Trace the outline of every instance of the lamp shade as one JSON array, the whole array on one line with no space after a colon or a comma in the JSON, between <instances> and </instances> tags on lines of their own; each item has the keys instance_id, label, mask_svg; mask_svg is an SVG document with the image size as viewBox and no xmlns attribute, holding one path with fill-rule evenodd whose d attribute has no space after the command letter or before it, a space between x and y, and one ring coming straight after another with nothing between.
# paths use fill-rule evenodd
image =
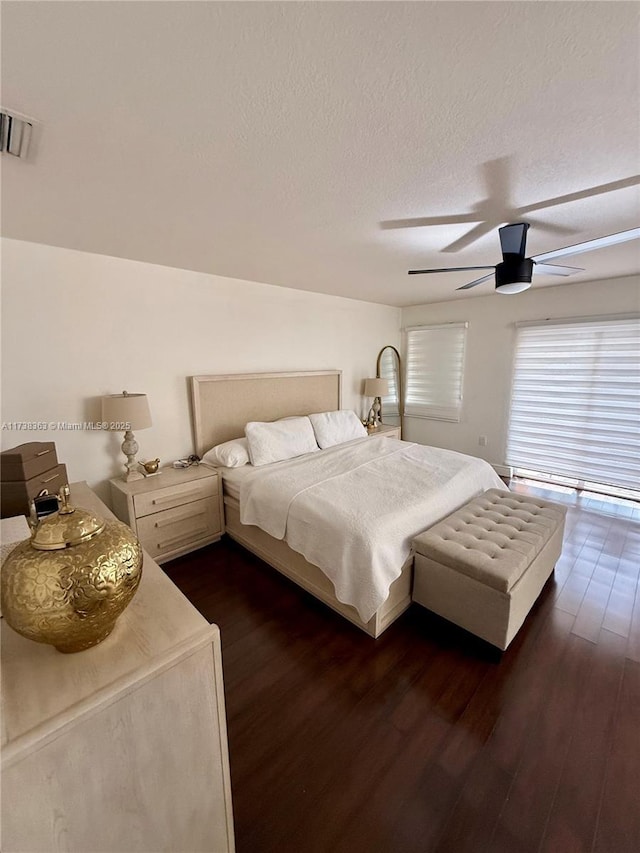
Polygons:
<instances>
[{"instance_id":1,"label":"lamp shade","mask_svg":"<svg viewBox=\"0 0 640 853\"><path fill-rule=\"evenodd\" d=\"M367 378L364 382L364 396L369 397L377 397L386 396L389 392L389 385L388 380L381 378Z\"/></svg>"},{"instance_id":2,"label":"lamp shade","mask_svg":"<svg viewBox=\"0 0 640 853\"><path fill-rule=\"evenodd\" d=\"M121 394L104 396L102 400L102 420L109 425L108 428L115 429L122 431L127 429L134 431L152 427L152 420L146 394L130 394L126 391ZM124 424L129 426L120 426Z\"/></svg>"}]
</instances>

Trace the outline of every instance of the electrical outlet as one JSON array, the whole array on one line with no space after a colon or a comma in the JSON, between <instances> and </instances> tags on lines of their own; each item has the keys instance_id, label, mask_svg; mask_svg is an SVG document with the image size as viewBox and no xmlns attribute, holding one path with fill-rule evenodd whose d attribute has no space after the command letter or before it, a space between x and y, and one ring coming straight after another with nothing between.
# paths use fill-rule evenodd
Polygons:
<instances>
[{"instance_id":1,"label":"electrical outlet","mask_svg":"<svg viewBox=\"0 0 640 853\"><path fill-rule=\"evenodd\" d=\"M481 435L478 440L479 446L484 447L486 447L488 443L487 436Z\"/></svg>"}]
</instances>

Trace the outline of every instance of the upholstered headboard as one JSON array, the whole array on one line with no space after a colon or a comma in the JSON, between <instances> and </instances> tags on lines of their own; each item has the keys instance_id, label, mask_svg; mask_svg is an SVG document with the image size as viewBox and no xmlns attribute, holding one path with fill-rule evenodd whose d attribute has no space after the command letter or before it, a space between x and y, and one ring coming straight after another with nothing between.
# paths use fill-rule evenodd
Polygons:
<instances>
[{"instance_id":1,"label":"upholstered headboard","mask_svg":"<svg viewBox=\"0 0 640 853\"><path fill-rule=\"evenodd\" d=\"M334 370L308 372L206 375L191 377L191 390L193 425L196 453L201 456L210 448L224 441L243 436L245 424L250 421L271 421L286 417L339 409L341 404L341 371Z\"/></svg>"}]
</instances>

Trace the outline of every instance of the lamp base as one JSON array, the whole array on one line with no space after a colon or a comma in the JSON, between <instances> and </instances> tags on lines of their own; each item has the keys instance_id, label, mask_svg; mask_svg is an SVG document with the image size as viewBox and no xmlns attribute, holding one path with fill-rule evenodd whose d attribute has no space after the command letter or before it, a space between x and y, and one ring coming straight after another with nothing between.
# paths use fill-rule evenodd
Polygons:
<instances>
[{"instance_id":1,"label":"lamp base","mask_svg":"<svg viewBox=\"0 0 640 853\"><path fill-rule=\"evenodd\" d=\"M121 446L122 451L127 458L127 462L124 467L126 472L123 476L124 482L145 479L138 469L138 463L134 460L139 448L133 433L129 429L125 433L124 440Z\"/></svg>"},{"instance_id":2,"label":"lamp base","mask_svg":"<svg viewBox=\"0 0 640 853\"><path fill-rule=\"evenodd\" d=\"M367 427L370 429L377 429L381 422L380 416L381 408L381 401L380 397L375 397L367 419Z\"/></svg>"}]
</instances>

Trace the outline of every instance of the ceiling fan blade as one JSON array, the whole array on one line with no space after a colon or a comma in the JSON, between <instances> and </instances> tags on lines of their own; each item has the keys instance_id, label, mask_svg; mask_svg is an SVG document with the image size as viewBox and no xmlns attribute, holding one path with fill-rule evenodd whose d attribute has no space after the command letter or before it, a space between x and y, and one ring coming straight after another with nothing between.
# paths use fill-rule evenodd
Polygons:
<instances>
[{"instance_id":1,"label":"ceiling fan blade","mask_svg":"<svg viewBox=\"0 0 640 853\"><path fill-rule=\"evenodd\" d=\"M619 232L599 238L537 255L532 258L536 263L549 261L575 254L579 254L597 249L606 247L631 240L640 238L640 228L635 228Z\"/></svg>"},{"instance_id":2,"label":"ceiling fan blade","mask_svg":"<svg viewBox=\"0 0 640 853\"><path fill-rule=\"evenodd\" d=\"M473 281L463 286L456 288L456 290L464 290L472 288L492 278L495 274L491 273Z\"/></svg>"},{"instance_id":3,"label":"ceiling fan blade","mask_svg":"<svg viewBox=\"0 0 640 853\"><path fill-rule=\"evenodd\" d=\"M494 269L496 267L487 265L485 266L471 266L455 268L428 269L420 270L412 270L408 271L408 274L417 274L440 273L453 271L457 272L464 271L473 270Z\"/></svg>"},{"instance_id":4,"label":"ceiling fan blade","mask_svg":"<svg viewBox=\"0 0 640 853\"><path fill-rule=\"evenodd\" d=\"M524 259L526 248L526 239L527 231L529 227L529 223L517 223L504 226L499 229L499 233L500 241L503 257L507 254L516 255Z\"/></svg>"},{"instance_id":5,"label":"ceiling fan blade","mask_svg":"<svg viewBox=\"0 0 640 853\"><path fill-rule=\"evenodd\" d=\"M584 271L583 269L544 263L535 263L534 269L534 273L543 274L565 276L569 276L579 272Z\"/></svg>"}]
</instances>

